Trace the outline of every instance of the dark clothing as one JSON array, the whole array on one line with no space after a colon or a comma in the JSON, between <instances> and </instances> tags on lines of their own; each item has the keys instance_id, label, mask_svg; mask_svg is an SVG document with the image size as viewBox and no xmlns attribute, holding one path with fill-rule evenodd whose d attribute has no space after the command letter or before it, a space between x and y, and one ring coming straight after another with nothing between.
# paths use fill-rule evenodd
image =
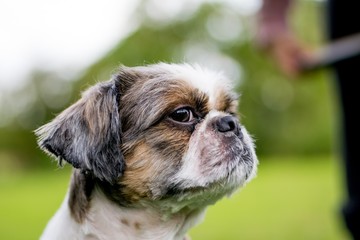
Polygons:
<instances>
[{"instance_id":1,"label":"dark clothing","mask_svg":"<svg viewBox=\"0 0 360 240\"><path fill-rule=\"evenodd\" d=\"M357 138L360 136L360 120L359 115L360 93L357 86L360 80L360 55L335 63L333 67L334 74L339 90L339 96L342 112L342 139L342 147L345 175L344 173L348 196L344 204L343 209L344 220L354 239L360 239L360 146ZM350 35L354 33L360 33L360 25L358 20L360 15L359 8L354 6L355 1L351 2L342 0L328 0L327 17L329 38L334 39Z\"/></svg>"}]
</instances>

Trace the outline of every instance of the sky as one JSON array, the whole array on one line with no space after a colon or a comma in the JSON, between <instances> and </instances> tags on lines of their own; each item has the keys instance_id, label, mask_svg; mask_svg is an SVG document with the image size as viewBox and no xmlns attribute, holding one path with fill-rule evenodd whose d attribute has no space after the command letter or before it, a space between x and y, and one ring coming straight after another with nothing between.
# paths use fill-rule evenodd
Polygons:
<instances>
[{"instance_id":1,"label":"sky","mask_svg":"<svg viewBox=\"0 0 360 240\"><path fill-rule=\"evenodd\" d=\"M19 89L34 70L43 70L69 75L65 78L71 79L100 58L124 37L137 27L136 18L131 18L140 0L17 0L0 0L0 95L2 90L9 91ZM148 0L152 5L151 11L160 16L172 15L180 5L178 0L168 0L165 5L163 0ZM242 9L255 9L260 0L222 0ZM193 6L205 1L214 2L221 0L183 0L182 4Z\"/></svg>"},{"instance_id":2,"label":"sky","mask_svg":"<svg viewBox=\"0 0 360 240\"><path fill-rule=\"evenodd\" d=\"M138 0L56 0L0 0L0 90L9 90L18 88L34 69L46 69L50 71L62 71L66 69L70 75L75 74L80 70L88 66L104 54L135 27L136 23L127 21L133 12Z\"/></svg>"}]
</instances>

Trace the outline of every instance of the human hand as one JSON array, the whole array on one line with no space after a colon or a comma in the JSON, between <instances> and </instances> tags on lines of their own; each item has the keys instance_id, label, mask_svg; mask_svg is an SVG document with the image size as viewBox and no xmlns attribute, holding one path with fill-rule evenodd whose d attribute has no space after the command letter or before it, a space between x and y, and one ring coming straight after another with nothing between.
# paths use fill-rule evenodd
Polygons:
<instances>
[{"instance_id":1,"label":"human hand","mask_svg":"<svg viewBox=\"0 0 360 240\"><path fill-rule=\"evenodd\" d=\"M277 65L282 72L289 77L294 78L299 76L302 72L304 63L305 63L312 59L312 52L309 47L304 44L290 32L278 32L278 34L271 39L266 39L266 45L261 46L274 60Z\"/></svg>"},{"instance_id":2,"label":"human hand","mask_svg":"<svg viewBox=\"0 0 360 240\"><path fill-rule=\"evenodd\" d=\"M288 14L293 2L292 0L263 0L263 4L257 16L257 25L258 25L256 37L255 39L260 49L265 49L274 60L282 71L285 74L290 77L295 77L302 73L304 63L307 63L309 59L312 60L312 55L308 47L307 47L301 42L298 39L293 33L288 23Z\"/></svg>"}]
</instances>

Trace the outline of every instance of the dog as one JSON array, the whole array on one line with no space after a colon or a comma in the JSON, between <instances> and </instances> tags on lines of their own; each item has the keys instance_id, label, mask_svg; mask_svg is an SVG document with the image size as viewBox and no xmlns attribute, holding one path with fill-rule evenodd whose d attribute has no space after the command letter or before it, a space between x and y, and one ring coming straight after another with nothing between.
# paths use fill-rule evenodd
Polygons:
<instances>
[{"instance_id":1,"label":"dog","mask_svg":"<svg viewBox=\"0 0 360 240\"><path fill-rule=\"evenodd\" d=\"M59 209L49 222L40 239L180 239L187 239L187 231L203 219L206 208L225 196L229 196L252 179L256 174L258 162L253 138L241 124L237 113L238 105L238 96L232 89L232 84L223 74L194 64L178 63L157 63L148 65L131 67L121 66L110 80L98 83L86 90L78 101L66 109L51 121L35 130L40 148L58 159L60 165L66 162L73 166L70 185L64 201Z\"/></svg>"}]
</instances>

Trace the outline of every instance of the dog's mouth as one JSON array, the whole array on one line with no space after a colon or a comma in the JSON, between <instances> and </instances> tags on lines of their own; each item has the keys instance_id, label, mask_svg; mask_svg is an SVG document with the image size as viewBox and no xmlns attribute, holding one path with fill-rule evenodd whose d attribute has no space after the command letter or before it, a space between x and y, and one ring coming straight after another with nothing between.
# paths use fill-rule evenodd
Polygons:
<instances>
[{"instance_id":1,"label":"dog's mouth","mask_svg":"<svg viewBox=\"0 0 360 240\"><path fill-rule=\"evenodd\" d=\"M187 154L183 160L184 163L179 171L170 178L170 183L166 191L166 197L177 195L197 195L202 194L207 195L207 192L217 195L225 195L239 188L251 179L255 174L256 170L257 160L251 138L245 130L241 130L238 134L231 132L224 134L220 134L207 131L201 132L195 140L194 138Z\"/></svg>"}]
</instances>

